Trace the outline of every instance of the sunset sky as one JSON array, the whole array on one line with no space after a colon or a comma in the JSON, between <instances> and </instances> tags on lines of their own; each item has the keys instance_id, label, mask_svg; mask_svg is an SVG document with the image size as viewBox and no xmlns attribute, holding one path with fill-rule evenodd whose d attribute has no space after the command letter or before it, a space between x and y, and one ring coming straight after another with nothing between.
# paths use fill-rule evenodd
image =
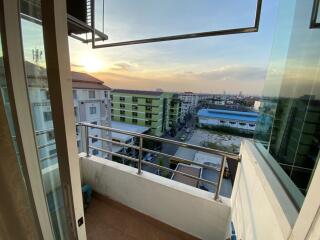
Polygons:
<instances>
[{"instance_id":1,"label":"sunset sky","mask_svg":"<svg viewBox=\"0 0 320 240\"><path fill-rule=\"evenodd\" d=\"M263 1L260 29L258 33L243 34L147 44L99 49L92 50L90 46L73 39L69 40L72 69L89 73L104 81L106 85L115 88L153 90L160 88L166 91L189 91L207 93L222 93L224 90L229 93L237 93L241 91L245 94L261 94L271 51L277 4L277 0ZM227 0L203 0L199 1L189 0L165 0L161 1L139 0L105 0L105 31L109 37L108 42L113 42L151 37L206 31L230 28L253 26L256 0L245 0L241 1ZM96 20L98 29L102 31L102 6L98 1L97 6L98 14Z\"/></svg>"}]
</instances>

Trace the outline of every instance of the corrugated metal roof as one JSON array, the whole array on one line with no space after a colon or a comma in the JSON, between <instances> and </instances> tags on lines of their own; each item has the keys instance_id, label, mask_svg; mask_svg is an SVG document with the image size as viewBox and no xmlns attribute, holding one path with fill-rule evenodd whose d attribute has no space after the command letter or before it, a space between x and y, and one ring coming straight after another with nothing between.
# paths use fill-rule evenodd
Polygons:
<instances>
[{"instance_id":1,"label":"corrugated metal roof","mask_svg":"<svg viewBox=\"0 0 320 240\"><path fill-rule=\"evenodd\" d=\"M250 122L256 122L258 118L259 114L255 112L249 112L231 111L227 110L209 109L202 109L198 111L198 116L200 117L215 118L229 120L234 120Z\"/></svg>"}]
</instances>

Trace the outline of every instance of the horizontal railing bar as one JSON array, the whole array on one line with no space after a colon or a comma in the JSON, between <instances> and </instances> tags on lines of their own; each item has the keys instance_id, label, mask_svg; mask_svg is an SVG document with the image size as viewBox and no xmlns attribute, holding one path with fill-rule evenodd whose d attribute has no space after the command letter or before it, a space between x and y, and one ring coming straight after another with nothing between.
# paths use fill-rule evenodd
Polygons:
<instances>
[{"instance_id":1,"label":"horizontal railing bar","mask_svg":"<svg viewBox=\"0 0 320 240\"><path fill-rule=\"evenodd\" d=\"M137 146L124 143L111 140L103 138L93 136L89 135L89 138L92 138L103 141L115 144L128 147L133 148L137 150L139 150L139 147Z\"/></svg>"},{"instance_id":2,"label":"horizontal railing bar","mask_svg":"<svg viewBox=\"0 0 320 240\"><path fill-rule=\"evenodd\" d=\"M38 145L37 148L40 149L53 145L57 144L55 142L54 140L54 142L42 145Z\"/></svg>"},{"instance_id":3,"label":"horizontal railing bar","mask_svg":"<svg viewBox=\"0 0 320 240\"><path fill-rule=\"evenodd\" d=\"M166 170L172 172L176 174L180 174L185 176L202 182L207 182L205 183L211 184L215 186L217 186L217 183L201 178L197 177L194 176L186 173L184 173L180 171L175 170L162 166L142 160L142 163L152 166L153 166L160 169Z\"/></svg>"},{"instance_id":4,"label":"horizontal railing bar","mask_svg":"<svg viewBox=\"0 0 320 240\"><path fill-rule=\"evenodd\" d=\"M146 139L157 141L174 144L183 147L191 149L200 151L219 155L228 157L229 158L235 160L239 160L239 155L234 154L214 149L212 149L204 147L191 144L184 143L173 140L157 137L149 135L122 130L104 126L100 126L92 124L86 123L78 123L79 126L85 126L113 132L121 133L127 135L145 138Z\"/></svg>"},{"instance_id":5,"label":"horizontal railing bar","mask_svg":"<svg viewBox=\"0 0 320 240\"><path fill-rule=\"evenodd\" d=\"M38 130L40 131L35 131L36 135L40 135L46 133L51 132L55 129L52 128L48 128L50 129Z\"/></svg>"},{"instance_id":6,"label":"horizontal railing bar","mask_svg":"<svg viewBox=\"0 0 320 240\"><path fill-rule=\"evenodd\" d=\"M199 163L189 160L178 157L160 152L145 148L142 148L142 151L151 153L159 155L161 155L170 159L170 160L177 161L177 162L191 164L199 166L205 168L213 170L218 172L221 171L217 168L204 164ZM115 141L89 135L89 138L92 138L107 142L117 144L119 145L128 147L133 148L137 150L139 150L139 147L134 145L127 144Z\"/></svg>"},{"instance_id":7,"label":"horizontal railing bar","mask_svg":"<svg viewBox=\"0 0 320 240\"><path fill-rule=\"evenodd\" d=\"M178 162L191 164L203 167L204 168L210 169L215 171L220 172L220 170L211 166L204 164L199 163L189 160L178 157L168 154L167 154L144 148L142 148L142 150L148 152L163 156Z\"/></svg>"},{"instance_id":8,"label":"horizontal railing bar","mask_svg":"<svg viewBox=\"0 0 320 240\"><path fill-rule=\"evenodd\" d=\"M57 157L57 154L53 154L53 155L48 156L40 159L40 161L42 161L53 158Z\"/></svg>"},{"instance_id":9,"label":"horizontal railing bar","mask_svg":"<svg viewBox=\"0 0 320 240\"><path fill-rule=\"evenodd\" d=\"M121 154L116 153L111 151L99 148L89 145L89 148L97 150L103 152L108 153L115 156L122 157L135 162L138 162L138 159L134 158Z\"/></svg>"},{"instance_id":10,"label":"horizontal railing bar","mask_svg":"<svg viewBox=\"0 0 320 240\"><path fill-rule=\"evenodd\" d=\"M142 160L141 162L147 165L150 165L160 169L166 170L177 174L181 174L185 176L189 177L202 182L207 182L205 183L211 184L215 186L217 186L217 183L201 178L196 177L179 171L173 170L169 168L165 167L152 163ZM114 155L120 157L122 157L135 162L138 162L138 159L134 158L124 155L116 153L103 149L95 147L94 147L90 145L89 148L93 149Z\"/></svg>"}]
</instances>

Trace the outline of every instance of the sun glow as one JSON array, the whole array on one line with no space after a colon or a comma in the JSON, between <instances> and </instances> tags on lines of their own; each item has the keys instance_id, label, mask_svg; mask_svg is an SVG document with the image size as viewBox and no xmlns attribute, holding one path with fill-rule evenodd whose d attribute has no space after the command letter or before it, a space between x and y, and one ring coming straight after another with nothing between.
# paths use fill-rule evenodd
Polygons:
<instances>
[{"instance_id":1,"label":"sun glow","mask_svg":"<svg viewBox=\"0 0 320 240\"><path fill-rule=\"evenodd\" d=\"M101 59L100 59L96 56L92 54L87 54L83 56L82 56L80 61L83 68L86 72L98 72L102 70L103 68L103 63Z\"/></svg>"}]
</instances>

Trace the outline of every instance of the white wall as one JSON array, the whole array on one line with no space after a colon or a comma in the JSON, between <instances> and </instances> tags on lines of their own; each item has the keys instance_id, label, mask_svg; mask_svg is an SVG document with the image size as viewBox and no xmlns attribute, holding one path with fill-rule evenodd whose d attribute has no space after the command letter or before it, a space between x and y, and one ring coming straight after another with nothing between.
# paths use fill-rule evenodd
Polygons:
<instances>
[{"instance_id":1,"label":"white wall","mask_svg":"<svg viewBox=\"0 0 320 240\"><path fill-rule=\"evenodd\" d=\"M141 175L137 175L137 169L93 156L88 159L82 155L81 162L82 181L91 184L96 192L109 197L136 210L190 234L199 237L200 239L221 240L226 239L226 233L229 227L231 210L228 199L223 198L221 203L213 200L213 194L208 192L146 172Z\"/></svg>"},{"instance_id":2,"label":"white wall","mask_svg":"<svg viewBox=\"0 0 320 240\"><path fill-rule=\"evenodd\" d=\"M288 238L298 214L283 188L261 155L254 146L254 143L248 140L242 142L240 152L242 159L238 167L235 183L231 197L232 211L232 218L238 239L247 240L283 240Z\"/></svg>"}]
</instances>

